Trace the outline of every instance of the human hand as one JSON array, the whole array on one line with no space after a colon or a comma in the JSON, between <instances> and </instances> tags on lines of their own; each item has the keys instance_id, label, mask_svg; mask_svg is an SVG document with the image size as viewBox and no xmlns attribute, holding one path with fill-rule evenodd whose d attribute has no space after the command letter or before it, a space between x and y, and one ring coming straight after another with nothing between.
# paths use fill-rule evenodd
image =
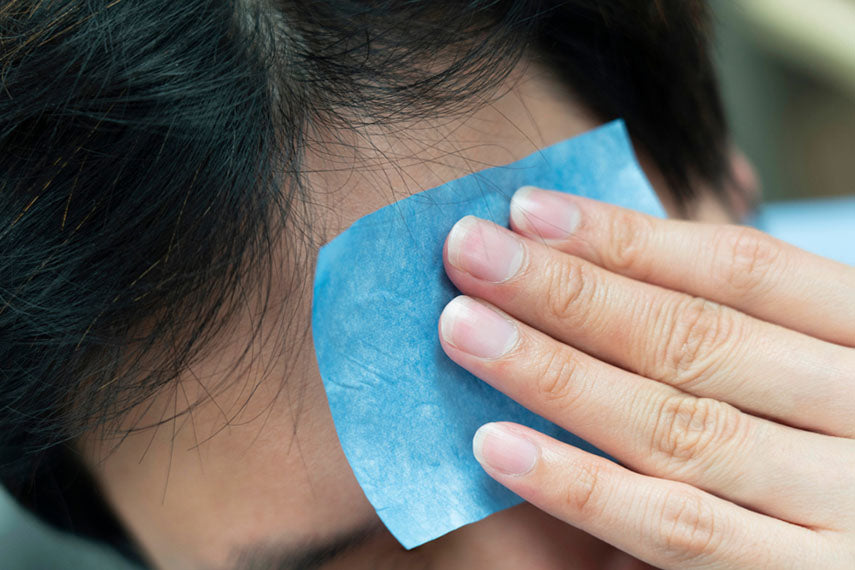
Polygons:
<instances>
[{"instance_id":1,"label":"human hand","mask_svg":"<svg viewBox=\"0 0 855 570\"><path fill-rule=\"evenodd\" d=\"M439 319L442 348L454 361L531 410L587 440L620 461L621 466L514 423L486 424L473 441L476 455L488 474L535 506L653 565L668 568L855 568L855 269L804 252L749 228L658 219L571 195L527 189L517 193L511 207L513 232L471 216L460 220L449 235L444 251L446 272L464 295L450 302Z\"/></svg>"}]
</instances>

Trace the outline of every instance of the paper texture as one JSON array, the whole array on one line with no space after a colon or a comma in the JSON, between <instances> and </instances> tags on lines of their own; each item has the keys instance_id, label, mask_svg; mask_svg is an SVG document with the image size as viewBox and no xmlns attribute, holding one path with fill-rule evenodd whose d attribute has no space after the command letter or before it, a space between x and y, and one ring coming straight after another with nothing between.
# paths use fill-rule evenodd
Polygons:
<instances>
[{"instance_id":1,"label":"paper texture","mask_svg":"<svg viewBox=\"0 0 855 570\"><path fill-rule=\"evenodd\" d=\"M443 272L442 249L446 235L457 220L470 214L508 226L510 198L518 187L528 185L574 193L664 217L664 211L637 164L623 123L619 121L547 148L510 165L488 169L414 195L362 218L320 250L314 286L313 333L317 358L340 441L362 489L391 533L409 549L522 501L486 475L472 455L471 440L479 425L492 421L515 421L589 450L591 446L528 411L450 361L440 347L436 325L443 307L458 293Z\"/></svg>"}]
</instances>

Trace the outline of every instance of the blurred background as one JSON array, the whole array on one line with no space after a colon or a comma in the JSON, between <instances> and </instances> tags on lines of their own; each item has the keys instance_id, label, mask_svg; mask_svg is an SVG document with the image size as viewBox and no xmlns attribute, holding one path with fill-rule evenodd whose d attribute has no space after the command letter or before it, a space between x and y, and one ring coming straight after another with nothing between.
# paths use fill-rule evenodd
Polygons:
<instances>
[{"instance_id":1,"label":"blurred background","mask_svg":"<svg viewBox=\"0 0 855 570\"><path fill-rule=\"evenodd\" d=\"M734 142L752 161L761 182L765 203L751 223L773 235L809 251L855 266L855 67L855 0L708 0L714 11L716 38L715 48L721 84Z\"/></svg>"},{"instance_id":2,"label":"blurred background","mask_svg":"<svg viewBox=\"0 0 855 570\"><path fill-rule=\"evenodd\" d=\"M716 19L717 53L723 92L735 140L754 164L762 180L765 200L855 195L855 16L855 0L711 0Z\"/></svg>"},{"instance_id":3,"label":"blurred background","mask_svg":"<svg viewBox=\"0 0 855 570\"><path fill-rule=\"evenodd\" d=\"M717 38L716 51L723 91L735 142L752 161L761 179L765 200L775 202L764 209L760 225L779 236L843 261L855 264L855 78L855 0L710 0L715 16ZM127 568L116 556L47 530L18 510L0 488L0 568L4 570L99 569Z\"/></svg>"}]
</instances>

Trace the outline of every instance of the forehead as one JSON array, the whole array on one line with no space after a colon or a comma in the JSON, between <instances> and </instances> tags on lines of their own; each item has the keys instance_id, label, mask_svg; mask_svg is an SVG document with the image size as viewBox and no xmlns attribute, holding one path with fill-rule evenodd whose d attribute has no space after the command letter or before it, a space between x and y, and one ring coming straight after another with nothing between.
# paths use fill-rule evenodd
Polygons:
<instances>
[{"instance_id":1,"label":"forehead","mask_svg":"<svg viewBox=\"0 0 855 570\"><path fill-rule=\"evenodd\" d=\"M477 171L518 160L548 146L596 127L601 121L575 102L570 92L546 70L530 65L518 69L508 80L510 87L497 99L480 104L474 111L463 116L427 118L411 123L333 133L320 133L316 145L308 149L305 162L308 187L317 208L318 221L324 228L323 241L327 241L345 229L357 219L395 201Z\"/></svg>"}]
</instances>

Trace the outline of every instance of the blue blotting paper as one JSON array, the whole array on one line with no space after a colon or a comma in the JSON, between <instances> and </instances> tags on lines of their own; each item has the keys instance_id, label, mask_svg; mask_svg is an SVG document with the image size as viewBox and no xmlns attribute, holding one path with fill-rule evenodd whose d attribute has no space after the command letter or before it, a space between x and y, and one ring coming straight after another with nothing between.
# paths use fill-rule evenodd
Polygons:
<instances>
[{"instance_id":1,"label":"blue blotting paper","mask_svg":"<svg viewBox=\"0 0 855 570\"><path fill-rule=\"evenodd\" d=\"M510 197L519 186L528 185L565 191L664 217L664 211L636 161L623 123L618 121L540 151L514 163L481 171L414 195L361 218L320 251L314 284L313 336L319 366L340 441L357 480L386 527L408 550L522 501L486 475L472 455L471 439L479 426L490 421L515 421L593 452L592 446L528 411L453 363L439 347L437 321L444 306L459 293L445 275L441 256L445 237L456 221L470 214L508 226Z\"/></svg>"}]
</instances>

